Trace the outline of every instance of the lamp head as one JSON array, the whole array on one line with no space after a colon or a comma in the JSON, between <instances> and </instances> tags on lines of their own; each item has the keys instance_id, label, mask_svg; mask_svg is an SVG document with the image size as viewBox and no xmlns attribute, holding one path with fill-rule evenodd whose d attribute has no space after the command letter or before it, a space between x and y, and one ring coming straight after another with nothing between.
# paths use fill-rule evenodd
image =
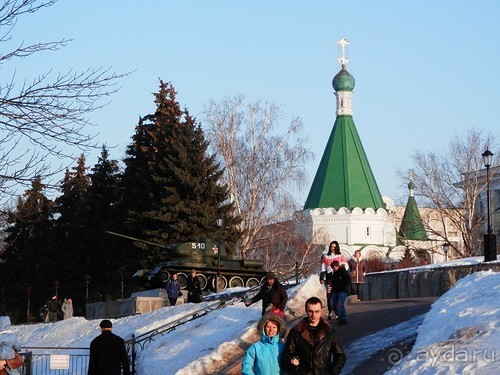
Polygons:
<instances>
[{"instance_id":1,"label":"lamp head","mask_svg":"<svg viewBox=\"0 0 500 375\"><path fill-rule=\"evenodd\" d=\"M488 149L482 154L483 161L486 168L489 168L492 164L492 159L494 154Z\"/></svg>"},{"instance_id":2,"label":"lamp head","mask_svg":"<svg viewBox=\"0 0 500 375\"><path fill-rule=\"evenodd\" d=\"M450 246L448 242L446 242L441 246L443 246L443 250L445 254L447 254L449 250L449 246Z\"/></svg>"}]
</instances>

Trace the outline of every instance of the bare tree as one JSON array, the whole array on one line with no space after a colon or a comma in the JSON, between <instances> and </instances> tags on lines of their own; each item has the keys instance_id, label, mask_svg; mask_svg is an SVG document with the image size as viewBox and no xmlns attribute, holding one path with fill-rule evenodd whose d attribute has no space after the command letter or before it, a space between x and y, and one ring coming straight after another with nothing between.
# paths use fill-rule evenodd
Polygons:
<instances>
[{"instance_id":1,"label":"bare tree","mask_svg":"<svg viewBox=\"0 0 500 375\"><path fill-rule=\"evenodd\" d=\"M252 248L251 251L255 251L262 259L266 270L271 270L282 276L291 277L297 270L303 277L319 270L323 247L309 243L295 230L296 223L293 219L283 222L267 225L259 233L258 248Z\"/></svg>"},{"instance_id":2,"label":"bare tree","mask_svg":"<svg viewBox=\"0 0 500 375\"><path fill-rule=\"evenodd\" d=\"M231 99L226 99L218 103L212 100L205 108L205 116L210 128L207 132L207 137L225 169L224 182L228 185L238 213L242 218L243 237L240 246L241 257L251 256L251 249L259 247L257 242L265 239L260 233L267 224L278 222L290 217L293 210L298 208L293 196L293 189L302 189L307 182L304 164L313 156L305 147L306 140L300 137L302 123L299 118L293 117L287 126L282 124L284 117L281 108L272 102L258 102L247 104L243 96L238 96Z\"/></svg>"},{"instance_id":3,"label":"bare tree","mask_svg":"<svg viewBox=\"0 0 500 375\"><path fill-rule=\"evenodd\" d=\"M72 156L70 150L75 147L79 152L100 146L93 142L94 136L87 131L91 124L87 118L89 113L107 104L105 98L117 91L116 82L125 75L111 72L109 68L99 68L76 72L70 69L67 73L54 74L50 70L33 78L18 78L14 73L6 83L0 83L0 191L3 200L11 187L19 183L29 185L34 176L47 177L55 171L48 161L49 156L61 159ZM0 43L6 47L11 40L18 18L24 15L36 12L43 8L52 6L57 0L38 1L34 0L5 0L0 7ZM70 40L63 39L58 41L30 44L26 45L22 43L11 51L0 53L0 65L13 64L20 59L27 58L38 52L58 50L66 45Z\"/></svg>"},{"instance_id":4,"label":"bare tree","mask_svg":"<svg viewBox=\"0 0 500 375\"><path fill-rule=\"evenodd\" d=\"M484 217L478 214L478 195L485 189L486 181L482 157L483 151L494 146L493 136L489 134L483 137L482 132L473 129L462 135L455 135L446 149L440 153L416 151L412 157L416 167L411 171L416 188L416 197L420 204L434 209L433 218L442 224L437 226L424 221L425 229L436 238L450 243L455 253L462 258L477 255L477 241L481 236ZM457 228L462 237L464 245L462 249L450 240L450 235L445 229L451 227ZM400 178L407 179L407 172L399 172Z\"/></svg>"}]
</instances>

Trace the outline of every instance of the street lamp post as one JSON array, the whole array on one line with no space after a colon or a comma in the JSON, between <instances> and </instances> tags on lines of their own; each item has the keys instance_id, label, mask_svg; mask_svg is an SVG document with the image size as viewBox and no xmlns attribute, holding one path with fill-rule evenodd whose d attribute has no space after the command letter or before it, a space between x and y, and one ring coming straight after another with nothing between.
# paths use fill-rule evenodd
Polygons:
<instances>
[{"instance_id":1,"label":"street lamp post","mask_svg":"<svg viewBox=\"0 0 500 375\"><path fill-rule=\"evenodd\" d=\"M91 277L87 274L85 277L86 290L85 295L85 300L86 304L88 303L89 295L89 285Z\"/></svg>"},{"instance_id":2,"label":"street lamp post","mask_svg":"<svg viewBox=\"0 0 500 375\"><path fill-rule=\"evenodd\" d=\"M219 240L217 240L217 245L218 249L217 256L218 261L217 264L217 276L215 284L216 293L219 292L219 288L220 278L221 277L220 272L220 258L221 250ZM216 225L218 229L218 233L219 232L224 223L224 220L221 218L217 218L216 221ZM221 234L217 233L218 237L221 236L219 235Z\"/></svg>"},{"instance_id":3,"label":"street lamp post","mask_svg":"<svg viewBox=\"0 0 500 375\"><path fill-rule=\"evenodd\" d=\"M449 247L450 246L448 242L446 242L442 245L445 256L445 261L448 261L448 257Z\"/></svg>"},{"instance_id":4,"label":"street lamp post","mask_svg":"<svg viewBox=\"0 0 500 375\"><path fill-rule=\"evenodd\" d=\"M492 233L491 218L491 201L490 182L489 169L492 164L492 159L494 154L488 149L482 154L484 164L486 168L487 188L487 232L484 236L484 262L492 261L497 259L496 250L496 236Z\"/></svg>"},{"instance_id":5,"label":"street lamp post","mask_svg":"<svg viewBox=\"0 0 500 375\"><path fill-rule=\"evenodd\" d=\"M30 321L30 302L32 290L32 287L28 286L26 289L27 295L27 315L26 322L29 323Z\"/></svg>"}]
</instances>

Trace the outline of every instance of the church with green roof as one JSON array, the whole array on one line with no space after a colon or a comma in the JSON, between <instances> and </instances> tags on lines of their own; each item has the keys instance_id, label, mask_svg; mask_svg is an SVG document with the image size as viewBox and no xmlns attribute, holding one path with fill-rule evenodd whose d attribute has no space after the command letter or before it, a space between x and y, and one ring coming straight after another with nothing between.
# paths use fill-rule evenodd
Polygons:
<instances>
[{"instance_id":1,"label":"church with green roof","mask_svg":"<svg viewBox=\"0 0 500 375\"><path fill-rule=\"evenodd\" d=\"M349 41L342 39L338 42L342 49L342 55L339 59L341 69L334 77L332 83L336 100L336 118L302 211L296 212L295 217L300 231L308 240L315 244L327 244L332 240L339 241L342 251L349 259L356 250L361 250L364 257L374 257L386 260L395 249L394 255L402 252L408 240L426 241L426 236L416 203L411 193L399 231L391 208L393 204L389 197L382 197L353 119L352 102L353 91L355 87L355 78L347 71L346 66L349 60L345 53Z\"/></svg>"}]
</instances>

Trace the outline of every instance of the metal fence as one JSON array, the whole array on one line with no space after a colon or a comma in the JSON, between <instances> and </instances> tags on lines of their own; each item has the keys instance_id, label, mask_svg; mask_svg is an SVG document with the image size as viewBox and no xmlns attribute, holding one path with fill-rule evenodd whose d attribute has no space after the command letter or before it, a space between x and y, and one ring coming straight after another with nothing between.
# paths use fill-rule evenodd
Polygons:
<instances>
[{"instance_id":1,"label":"metal fence","mask_svg":"<svg viewBox=\"0 0 500 375\"><path fill-rule=\"evenodd\" d=\"M86 375L88 371L89 355L89 348L53 347L26 347L19 353L23 359L24 365L18 369L19 375ZM136 367L132 365L132 358L129 357L132 369ZM132 375L136 371L131 371Z\"/></svg>"}]
</instances>

